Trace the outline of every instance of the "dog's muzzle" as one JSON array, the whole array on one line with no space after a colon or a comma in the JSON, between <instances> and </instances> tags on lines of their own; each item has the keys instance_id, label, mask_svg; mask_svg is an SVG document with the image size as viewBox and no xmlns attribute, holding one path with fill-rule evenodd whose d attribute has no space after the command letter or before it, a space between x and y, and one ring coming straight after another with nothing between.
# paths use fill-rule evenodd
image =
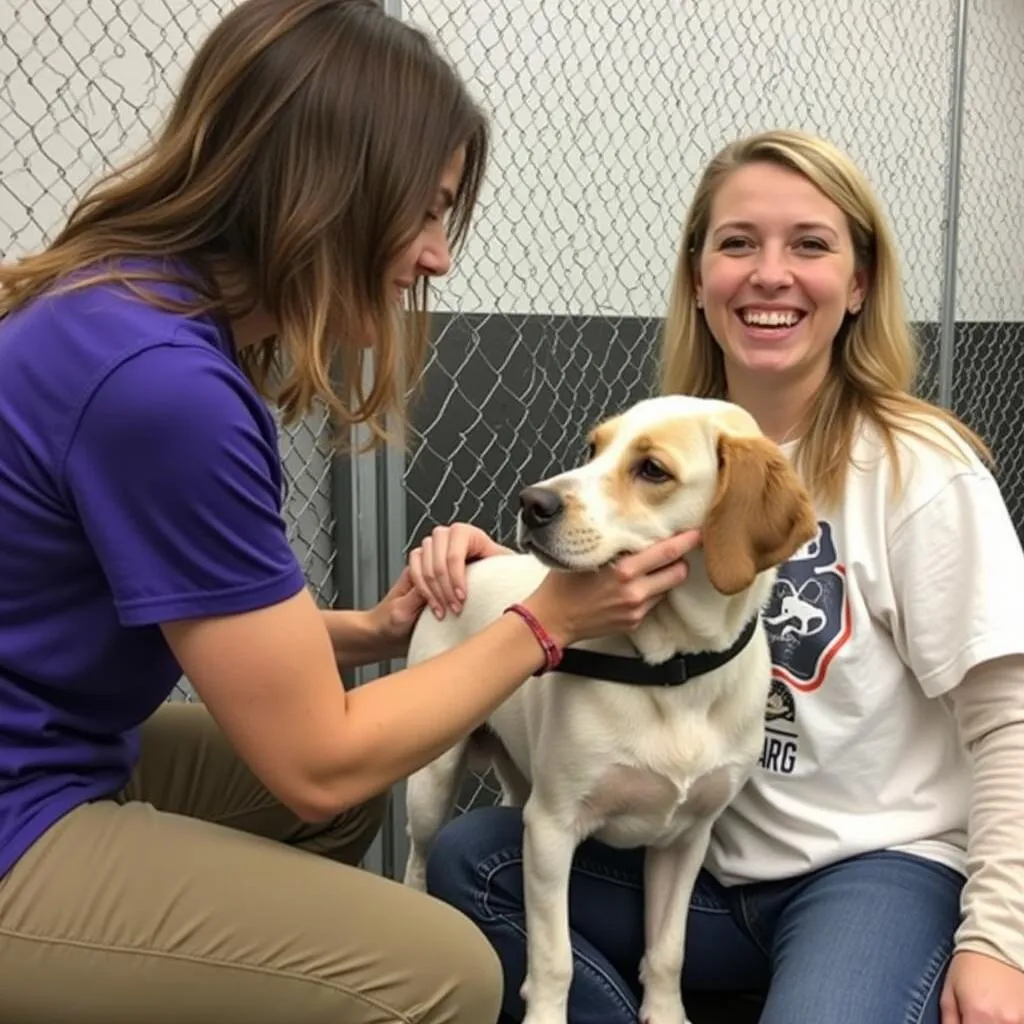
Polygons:
<instances>
[{"instance_id":1,"label":"dog's muzzle","mask_svg":"<svg viewBox=\"0 0 1024 1024\"><path fill-rule=\"evenodd\" d=\"M533 533L543 531L558 522L565 510L565 506L561 495L551 488L532 486L521 491L519 497L521 519L526 529Z\"/></svg>"},{"instance_id":2,"label":"dog's muzzle","mask_svg":"<svg viewBox=\"0 0 1024 1024\"><path fill-rule=\"evenodd\" d=\"M519 509L517 529L517 541L521 550L532 553L544 564L551 568L569 570L568 566L550 552L552 535L556 533L565 513L565 503L557 490L541 486L531 486L522 490L519 495Z\"/></svg>"}]
</instances>

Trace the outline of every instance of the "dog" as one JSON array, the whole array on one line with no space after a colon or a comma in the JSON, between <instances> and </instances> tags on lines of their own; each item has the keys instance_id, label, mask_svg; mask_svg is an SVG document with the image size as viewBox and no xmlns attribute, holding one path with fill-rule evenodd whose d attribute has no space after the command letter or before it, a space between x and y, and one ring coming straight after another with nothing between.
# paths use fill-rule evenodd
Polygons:
<instances>
[{"instance_id":1,"label":"dog","mask_svg":"<svg viewBox=\"0 0 1024 1024\"><path fill-rule=\"evenodd\" d=\"M524 807L523 871L528 953L527 976L521 990L527 1009L523 1024L565 1024L572 969L567 890L574 851L587 836L621 848L645 847L645 945L640 967L642 1024L687 1024L680 985L689 898L707 850L713 823L749 777L761 753L771 674L769 647L760 614L775 581L776 568L817 533L810 497L786 457L743 409L727 402L676 395L644 400L602 423L590 434L590 454L583 464L521 491L517 527L518 554L496 556L467 566L467 600L459 616L420 616L411 640L409 663L423 661L466 640L534 590L548 571L588 572L685 529L700 527L702 545L688 557L689 577L655 606L633 632L575 645L597 664L573 675L563 669L526 681L478 730L406 780L409 851L404 884L424 889L425 863L434 837L450 812L464 769L493 767L503 789L502 804ZM707 670L680 685L646 684L643 675L681 659L705 659ZM640 685L589 676L607 655L636 670Z\"/></svg>"}]
</instances>

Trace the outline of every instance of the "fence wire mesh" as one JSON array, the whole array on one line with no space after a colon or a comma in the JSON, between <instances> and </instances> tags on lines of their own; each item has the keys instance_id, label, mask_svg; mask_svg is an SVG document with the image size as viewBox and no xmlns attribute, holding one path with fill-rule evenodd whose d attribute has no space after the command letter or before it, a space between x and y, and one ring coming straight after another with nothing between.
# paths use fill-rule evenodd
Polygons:
<instances>
[{"instance_id":1,"label":"fence wire mesh","mask_svg":"<svg viewBox=\"0 0 1024 1024\"><path fill-rule=\"evenodd\" d=\"M782 125L809 129L836 141L866 170L883 201L902 251L910 312L925 348L920 390L936 398L947 193L951 86L957 51L957 0L867 0L683 3L677 0L402 0L401 15L436 38L494 118L495 151L473 236L455 271L438 289L434 352L414 414L414 441L402 478L410 546L437 524L469 519L507 542L518 488L578 458L589 424L651 391L657 356L656 344L682 217L702 165L726 142L750 131ZM0 8L0 251L6 258L37 246L54 229L72 197L102 170L136 148L156 125L197 43L229 4L227 0L20 0ZM1019 239L1024 213L1024 13L1019 0L970 0L953 403L997 448L1001 481L1019 529L1024 529L1024 369L1024 261ZM290 533L317 597L327 605L335 596L332 484L324 423L315 419L283 434ZM488 780L475 780L460 797L461 809L495 798Z\"/></svg>"},{"instance_id":2,"label":"fence wire mesh","mask_svg":"<svg viewBox=\"0 0 1024 1024\"><path fill-rule=\"evenodd\" d=\"M957 308L952 403L955 410L991 444L997 461L995 473L1020 532L1024 533L1024 270L1024 249L1020 243L1024 224L1024 4L1017 0L971 0L967 31L965 88L964 92L962 204L958 242Z\"/></svg>"},{"instance_id":3,"label":"fence wire mesh","mask_svg":"<svg viewBox=\"0 0 1024 1024\"><path fill-rule=\"evenodd\" d=\"M210 0L151 2L136 0L20 0L0 8L0 255L6 259L40 247L58 226L71 201L100 174L137 149L156 128L198 42L230 4ZM286 511L291 540L318 600L327 607L335 597L331 465L325 420L315 416L280 434L289 494ZM189 699L192 690L184 679L176 696Z\"/></svg>"}]
</instances>

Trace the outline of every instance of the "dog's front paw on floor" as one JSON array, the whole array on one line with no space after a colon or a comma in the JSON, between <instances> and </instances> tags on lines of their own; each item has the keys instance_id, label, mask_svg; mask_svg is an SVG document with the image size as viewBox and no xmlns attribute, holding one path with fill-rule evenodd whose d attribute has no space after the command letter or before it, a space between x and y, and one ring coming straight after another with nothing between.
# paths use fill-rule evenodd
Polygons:
<instances>
[{"instance_id":1,"label":"dog's front paw on floor","mask_svg":"<svg viewBox=\"0 0 1024 1024\"><path fill-rule=\"evenodd\" d=\"M639 1024L691 1024L682 1004L678 997L653 998L648 994L641 1007L639 1017Z\"/></svg>"},{"instance_id":2,"label":"dog's front paw on floor","mask_svg":"<svg viewBox=\"0 0 1024 1024\"><path fill-rule=\"evenodd\" d=\"M551 1013L544 1011L529 1011L523 1019L522 1024L567 1024L567 1019L566 1015L557 1013Z\"/></svg>"}]
</instances>

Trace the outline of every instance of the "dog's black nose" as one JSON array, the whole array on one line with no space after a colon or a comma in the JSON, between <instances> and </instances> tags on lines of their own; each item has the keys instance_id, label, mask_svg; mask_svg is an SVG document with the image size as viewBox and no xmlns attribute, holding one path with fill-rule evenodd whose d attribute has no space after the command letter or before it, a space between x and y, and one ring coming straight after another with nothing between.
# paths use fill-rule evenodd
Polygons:
<instances>
[{"instance_id":1,"label":"dog's black nose","mask_svg":"<svg viewBox=\"0 0 1024 1024\"><path fill-rule=\"evenodd\" d=\"M522 516L524 524L531 529L537 529L547 526L559 517L565 507L559 493L552 489L541 487L528 487L521 492L519 497Z\"/></svg>"}]
</instances>

